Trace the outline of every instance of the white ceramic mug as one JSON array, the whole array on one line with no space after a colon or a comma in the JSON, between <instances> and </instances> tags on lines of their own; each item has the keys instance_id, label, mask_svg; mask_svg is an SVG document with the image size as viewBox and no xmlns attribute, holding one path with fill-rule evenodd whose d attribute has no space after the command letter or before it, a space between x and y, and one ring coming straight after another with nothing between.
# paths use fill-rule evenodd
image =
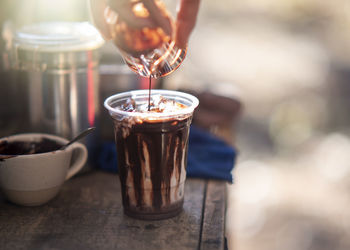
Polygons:
<instances>
[{"instance_id":1,"label":"white ceramic mug","mask_svg":"<svg viewBox=\"0 0 350 250\"><path fill-rule=\"evenodd\" d=\"M0 159L0 187L7 198L14 203L27 206L34 206L43 204L55 197L59 191L63 183L77 173L84 165L87 159L88 153L86 148L83 144L75 142L63 150L57 150L44 153L27 154L17 155L12 157ZM45 139L52 140L61 145L68 143L68 140L57 136L46 134L19 134L0 139L0 146L5 140L9 143L14 142L39 142ZM73 151L74 155L72 160Z\"/></svg>"}]
</instances>

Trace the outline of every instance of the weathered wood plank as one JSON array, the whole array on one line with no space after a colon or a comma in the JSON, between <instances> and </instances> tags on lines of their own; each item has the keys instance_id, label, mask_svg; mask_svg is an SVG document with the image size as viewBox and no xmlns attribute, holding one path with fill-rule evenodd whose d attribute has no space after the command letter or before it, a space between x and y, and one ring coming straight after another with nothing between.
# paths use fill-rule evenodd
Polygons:
<instances>
[{"instance_id":1,"label":"weathered wood plank","mask_svg":"<svg viewBox=\"0 0 350 250\"><path fill-rule=\"evenodd\" d=\"M224 233L225 223L226 196L226 186L225 182L219 181L208 181L207 186L203 218L202 235L200 249L203 250L213 250L224 249L225 245Z\"/></svg>"},{"instance_id":2,"label":"weathered wood plank","mask_svg":"<svg viewBox=\"0 0 350 250\"><path fill-rule=\"evenodd\" d=\"M117 249L197 249L199 242L205 181L196 179L190 179L186 181L184 210L180 215L171 219L159 221L143 221L130 218L124 215L122 209L119 176L99 171L74 178L65 183L60 193L55 199L43 206L37 207L25 207L17 206L6 201L0 196L0 250L11 249Z\"/></svg>"}]
</instances>

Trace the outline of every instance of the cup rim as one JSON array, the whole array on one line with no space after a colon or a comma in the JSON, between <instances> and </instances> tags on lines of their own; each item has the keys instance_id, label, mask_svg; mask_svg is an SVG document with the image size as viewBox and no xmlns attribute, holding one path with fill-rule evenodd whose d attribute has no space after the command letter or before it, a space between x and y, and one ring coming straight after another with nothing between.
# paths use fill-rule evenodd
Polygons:
<instances>
[{"instance_id":1,"label":"cup rim","mask_svg":"<svg viewBox=\"0 0 350 250\"><path fill-rule=\"evenodd\" d=\"M0 143L5 140L11 141L15 141L20 139L19 138L29 139L38 138L46 138L51 139L55 141L57 141L63 144L63 145L69 142L69 140L59 136L50 134L42 133L19 133L21 134L16 134L0 138ZM11 158L16 157L22 157L20 158L31 157L41 155L49 154L54 152L55 153L59 153L56 151L60 151L64 152L73 145L71 145L62 150L58 149L53 151L45 152L42 153L28 154L10 155L0 154L2 156L10 156Z\"/></svg>"},{"instance_id":2,"label":"cup rim","mask_svg":"<svg viewBox=\"0 0 350 250\"><path fill-rule=\"evenodd\" d=\"M190 101L191 105L186 107L182 109L171 112L163 113L149 112L143 113L145 112L130 112L121 110L112 106L115 102L123 98L130 96L141 96L148 95L149 91L147 88L142 90L135 90L123 92L113 95L107 98L104 102L104 107L109 111L110 115L119 115L127 117L147 118L148 120L150 117L155 118L160 118L177 117L185 115L189 115L193 113L195 109L199 104L198 98L190 94L183 92L173 90L153 89L151 91L151 95L176 96L175 100Z\"/></svg>"}]
</instances>

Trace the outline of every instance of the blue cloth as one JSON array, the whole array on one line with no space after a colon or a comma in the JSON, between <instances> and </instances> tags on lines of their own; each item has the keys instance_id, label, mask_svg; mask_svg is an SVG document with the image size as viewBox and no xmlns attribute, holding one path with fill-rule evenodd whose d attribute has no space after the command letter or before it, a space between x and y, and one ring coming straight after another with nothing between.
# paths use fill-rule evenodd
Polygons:
<instances>
[{"instance_id":1,"label":"blue cloth","mask_svg":"<svg viewBox=\"0 0 350 250\"><path fill-rule=\"evenodd\" d=\"M187 177L195 177L209 179L216 179L225 180L232 183L233 179L232 176L232 170L234 166L236 157L236 150L220 139L206 131L205 131L194 126L191 126L189 141L188 155L187 172ZM99 168L109 171L116 172L118 171L116 149L114 141L112 142L107 142L103 144L99 153L98 154L97 163Z\"/></svg>"}]
</instances>

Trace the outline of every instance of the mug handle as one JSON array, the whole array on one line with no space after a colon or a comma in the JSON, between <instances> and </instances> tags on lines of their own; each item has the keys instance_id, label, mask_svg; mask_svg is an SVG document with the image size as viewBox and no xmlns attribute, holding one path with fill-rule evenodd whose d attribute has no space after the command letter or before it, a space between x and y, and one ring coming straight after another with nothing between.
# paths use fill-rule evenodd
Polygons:
<instances>
[{"instance_id":1,"label":"mug handle","mask_svg":"<svg viewBox=\"0 0 350 250\"><path fill-rule=\"evenodd\" d=\"M73 176L82 169L82 168L86 162L88 156L88 152L86 148L83 144L79 143L75 143L70 146L72 151L78 151L78 153L77 157L73 163L71 163L71 165L68 170L66 178L66 180L70 179Z\"/></svg>"}]
</instances>

